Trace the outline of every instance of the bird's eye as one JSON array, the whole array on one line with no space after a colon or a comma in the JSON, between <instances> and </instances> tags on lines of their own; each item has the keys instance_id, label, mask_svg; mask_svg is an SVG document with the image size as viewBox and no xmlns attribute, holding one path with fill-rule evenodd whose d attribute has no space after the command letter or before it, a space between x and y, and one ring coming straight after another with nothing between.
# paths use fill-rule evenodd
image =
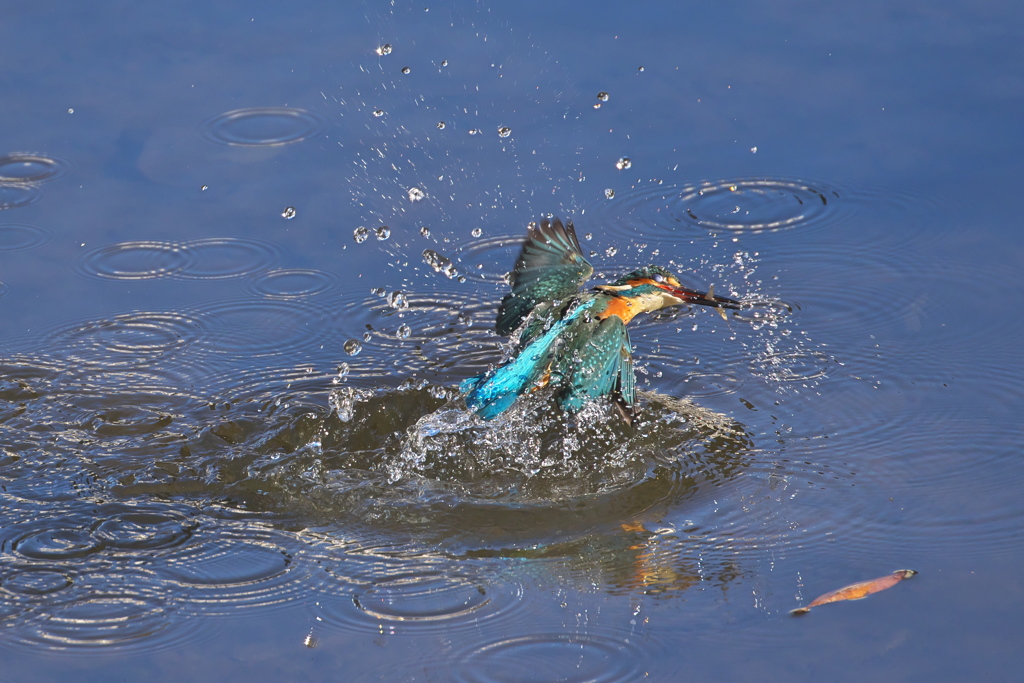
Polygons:
<instances>
[{"instance_id":1,"label":"bird's eye","mask_svg":"<svg viewBox=\"0 0 1024 683\"><path fill-rule=\"evenodd\" d=\"M653 276L653 280L658 283L664 283L665 281L665 277L660 274L656 274Z\"/></svg>"}]
</instances>

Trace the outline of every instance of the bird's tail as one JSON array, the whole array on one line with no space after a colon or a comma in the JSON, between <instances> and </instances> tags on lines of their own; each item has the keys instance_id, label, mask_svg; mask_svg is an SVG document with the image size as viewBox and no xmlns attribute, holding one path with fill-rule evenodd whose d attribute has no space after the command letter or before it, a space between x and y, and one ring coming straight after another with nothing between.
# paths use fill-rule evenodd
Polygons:
<instances>
[{"instance_id":1,"label":"bird's tail","mask_svg":"<svg viewBox=\"0 0 1024 683\"><path fill-rule=\"evenodd\" d=\"M459 388L466 394L465 402L468 408L484 419L492 419L509 408L519 396L533 388L535 384L548 370L557 351L559 337L567 327L593 305L593 300L581 303L539 336L528 343L514 359L493 371L465 380Z\"/></svg>"},{"instance_id":2,"label":"bird's tail","mask_svg":"<svg viewBox=\"0 0 1024 683\"><path fill-rule=\"evenodd\" d=\"M518 397L530 390L546 363L534 355L525 352L513 361L495 370L466 380L461 383L460 390L464 393L466 406L485 420L492 419L511 407Z\"/></svg>"}]
</instances>

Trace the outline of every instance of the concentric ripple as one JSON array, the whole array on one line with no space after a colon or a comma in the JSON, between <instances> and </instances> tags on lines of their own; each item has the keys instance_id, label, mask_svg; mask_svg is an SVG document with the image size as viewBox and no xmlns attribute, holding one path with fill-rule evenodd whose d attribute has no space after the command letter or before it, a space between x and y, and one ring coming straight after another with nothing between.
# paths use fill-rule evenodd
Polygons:
<instances>
[{"instance_id":1,"label":"concentric ripple","mask_svg":"<svg viewBox=\"0 0 1024 683\"><path fill-rule=\"evenodd\" d=\"M409 339L421 339L448 338L455 330L476 326L484 328L492 326L495 310L493 302L481 301L470 293L457 293L434 291L402 293L400 304L393 304L393 293L385 293L380 297L371 297L361 300L351 300L345 307L346 313L343 317L358 324L364 321L375 329L384 327L384 322L396 329L403 322L409 325L410 331Z\"/></svg>"},{"instance_id":2,"label":"concentric ripple","mask_svg":"<svg viewBox=\"0 0 1024 683\"><path fill-rule=\"evenodd\" d=\"M0 587L12 593L35 597L49 595L65 589L71 587L74 581L72 572L54 566L46 567L27 566L13 570L0 581Z\"/></svg>"},{"instance_id":3,"label":"concentric ripple","mask_svg":"<svg viewBox=\"0 0 1024 683\"><path fill-rule=\"evenodd\" d=\"M301 302L269 299L257 300L244 299L220 301L196 308L195 315L204 332L197 343L197 348L210 353L249 356L271 356L288 354L311 344L322 335L327 335L325 313Z\"/></svg>"},{"instance_id":4,"label":"concentric ripple","mask_svg":"<svg viewBox=\"0 0 1024 683\"><path fill-rule=\"evenodd\" d=\"M312 269L277 269L262 274L255 279L250 288L253 293L263 297L279 299L293 299L309 297L327 292L336 286L336 276L328 272Z\"/></svg>"},{"instance_id":5,"label":"concentric ripple","mask_svg":"<svg viewBox=\"0 0 1024 683\"><path fill-rule=\"evenodd\" d=\"M180 627L180 622L168 618L174 604L173 598L151 571L132 569L109 573L93 574L73 587L74 598L42 607L40 614L15 631L13 640L21 646L36 649L41 648L75 649L85 652L99 653L98 648L116 648L120 650L140 648L150 651L185 637L195 637L195 630Z\"/></svg>"},{"instance_id":6,"label":"concentric ripple","mask_svg":"<svg viewBox=\"0 0 1024 683\"><path fill-rule=\"evenodd\" d=\"M181 247L187 257L187 267L175 272L177 278L189 280L210 280L234 278L259 272L270 268L278 258L278 249L272 244L254 239L230 237L215 237L195 240L186 243Z\"/></svg>"},{"instance_id":7,"label":"concentric ripple","mask_svg":"<svg viewBox=\"0 0 1024 683\"><path fill-rule=\"evenodd\" d=\"M67 168L67 163L62 160L40 154L20 153L14 153L0 157L0 183L36 183L50 180L63 175Z\"/></svg>"},{"instance_id":8,"label":"concentric ripple","mask_svg":"<svg viewBox=\"0 0 1024 683\"><path fill-rule=\"evenodd\" d=\"M465 683L527 683L531 681L558 681L566 683L614 683L620 681L635 681L641 678L641 656L631 645L597 633L538 633L504 639L484 646L458 658L455 670L455 680Z\"/></svg>"},{"instance_id":9,"label":"concentric ripple","mask_svg":"<svg viewBox=\"0 0 1024 683\"><path fill-rule=\"evenodd\" d=\"M196 320L180 313L139 312L116 316L110 319L81 323L53 334L51 339L68 351L68 358L88 366L108 368L134 367L151 363L196 341L200 327Z\"/></svg>"},{"instance_id":10,"label":"concentric ripple","mask_svg":"<svg viewBox=\"0 0 1024 683\"><path fill-rule=\"evenodd\" d=\"M425 569L417 572L415 566L408 566L404 571L372 580L346 599L322 600L321 605L326 623L370 633L378 633L382 626L418 631L449 631L467 627L478 628L482 621L505 615L520 604L521 590L517 585L481 581L446 569Z\"/></svg>"},{"instance_id":11,"label":"concentric ripple","mask_svg":"<svg viewBox=\"0 0 1024 683\"><path fill-rule=\"evenodd\" d=\"M181 544L189 539L194 525L188 522L183 516L165 511L155 511L139 510L118 514L99 523L94 530L94 535L109 547L125 550L150 550L173 547Z\"/></svg>"},{"instance_id":12,"label":"concentric ripple","mask_svg":"<svg viewBox=\"0 0 1024 683\"><path fill-rule=\"evenodd\" d=\"M129 280L138 280L165 277L183 270L189 263L190 254L180 245L168 242L154 241L128 241L104 246L90 251L83 255L79 265L79 272L88 276L106 279Z\"/></svg>"},{"instance_id":13,"label":"concentric ripple","mask_svg":"<svg viewBox=\"0 0 1024 683\"><path fill-rule=\"evenodd\" d=\"M0 229L0 252L14 252L28 250L45 244L50 238L49 232L40 227L22 224L1 224Z\"/></svg>"},{"instance_id":14,"label":"concentric ripple","mask_svg":"<svg viewBox=\"0 0 1024 683\"><path fill-rule=\"evenodd\" d=\"M36 560L63 560L86 557L99 551L102 544L85 528L72 528L48 527L29 531L13 542L11 546L19 555Z\"/></svg>"},{"instance_id":15,"label":"concentric ripple","mask_svg":"<svg viewBox=\"0 0 1024 683\"><path fill-rule=\"evenodd\" d=\"M0 182L0 210L5 209L10 209L22 207L35 203L41 196L41 190L38 185L20 183Z\"/></svg>"},{"instance_id":16,"label":"concentric ripple","mask_svg":"<svg viewBox=\"0 0 1024 683\"><path fill-rule=\"evenodd\" d=\"M218 115L203 123L203 131L206 138L216 143L233 146L257 147L262 146L278 146L299 142L319 134L325 124L324 119L319 115L303 109L283 107L263 107L233 110Z\"/></svg>"},{"instance_id":17,"label":"concentric ripple","mask_svg":"<svg viewBox=\"0 0 1024 683\"><path fill-rule=\"evenodd\" d=\"M684 208L685 214L696 226L710 229L749 232L777 231L819 222L827 215L829 202L839 200L839 192L827 188L819 189L811 185L796 181L761 179L742 179L706 183L682 189L678 200Z\"/></svg>"},{"instance_id":18,"label":"concentric ripple","mask_svg":"<svg viewBox=\"0 0 1024 683\"><path fill-rule=\"evenodd\" d=\"M873 189L856 188L803 179L739 178L684 184L666 183L636 186L620 192L614 203L602 202L595 214L603 217L601 223L593 228L612 235L612 244L625 244L639 233L668 235L681 232L689 237L708 234L727 235L772 233L793 230L816 230L845 223L866 211L877 211L881 206L906 217L907 209L924 207L926 200L891 188ZM921 230L912 229L902 231L908 238ZM923 221L910 219L910 226L924 225Z\"/></svg>"},{"instance_id":19,"label":"concentric ripple","mask_svg":"<svg viewBox=\"0 0 1024 683\"><path fill-rule=\"evenodd\" d=\"M453 250L452 256L457 259L458 272L470 279L496 283L502 283L506 274L513 267L518 249L524 239L522 235L506 235L476 239L462 245Z\"/></svg>"},{"instance_id":20,"label":"concentric ripple","mask_svg":"<svg viewBox=\"0 0 1024 683\"><path fill-rule=\"evenodd\" d=\"M302 563L295 562L287 549L267 539L246 539L218 538L188 545L167 557L158 571L175 586L175 591L189 607L204 614L233 612L237 608L246 606L264 608L294 600L308 590L306 583L308 574Z\"/></svg>"},{"instance_id":21,"label":"concentric ripple","mask_svg":"<svg viewBox=\"0 0 1024 683\"><path fill-rule=\"evenodd\" d=\"M682 225L704 232L760 233L821 226L835 221L841 216L842 192L826 184L799 180L760 178L740 178L680 185L664 184L636 188L622 193L612 209L620 216L646 225L659 220L669 225Z\"/></svg>"}]
</instances>

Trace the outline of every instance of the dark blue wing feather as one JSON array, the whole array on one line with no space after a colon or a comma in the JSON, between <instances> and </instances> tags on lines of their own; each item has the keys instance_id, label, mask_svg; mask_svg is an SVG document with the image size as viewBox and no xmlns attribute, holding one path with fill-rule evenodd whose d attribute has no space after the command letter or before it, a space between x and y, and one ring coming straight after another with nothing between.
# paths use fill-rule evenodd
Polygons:
<instances>
[{"instance_id":1,"label":"dark blue wing feather","mask_svg":"<svg viewBox=\"0 0 1024 683\"><path fill-rule=\"evenodd\" d=\"M531 224L513 272L512 292L503 299L497 316L496 331L506 336L519 327L538 303L572 297L593 273L593 268L583 255L572 222L563 225L559 219L542 220L539 226Z\"/></svg>"}]
</instances>

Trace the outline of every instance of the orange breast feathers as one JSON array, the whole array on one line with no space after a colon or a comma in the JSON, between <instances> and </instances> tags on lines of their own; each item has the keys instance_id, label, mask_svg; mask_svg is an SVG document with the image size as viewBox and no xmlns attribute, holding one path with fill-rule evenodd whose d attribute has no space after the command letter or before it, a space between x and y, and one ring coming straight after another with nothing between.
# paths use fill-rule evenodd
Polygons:
<instances>
[{"instance_id":1,"label":"orange breast feathers","mask_svg":"<svg viewBox=\"0 0 1024 683\"><path fill-rule=\"evenodd\" d=\"M636 305L634 301L623 297L614 297L609 302L605 310L598 314L598 318L603 320L613 315L622 319L624 323L628 323L633 317L640 312L640 307Z\"/></svg>"}]
</instances>

